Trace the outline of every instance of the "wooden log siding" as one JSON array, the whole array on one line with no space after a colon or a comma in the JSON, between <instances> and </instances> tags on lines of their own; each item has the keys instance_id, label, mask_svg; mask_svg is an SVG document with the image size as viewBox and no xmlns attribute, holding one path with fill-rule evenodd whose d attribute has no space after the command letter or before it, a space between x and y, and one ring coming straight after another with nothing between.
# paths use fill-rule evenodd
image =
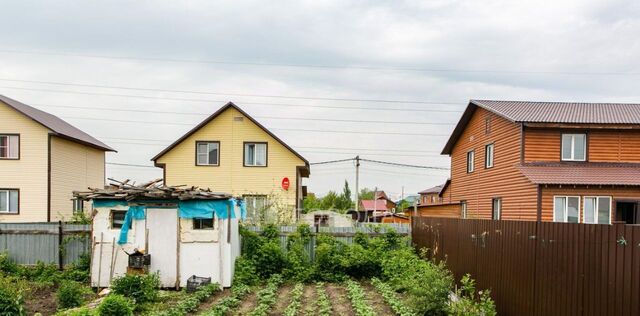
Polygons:
<instances>
[{"instance_id":1,"label":"wooden log siding","mask_svg":"<svg viewBox=\"0 0 640 316\"><path fill-rule=\"evenodd\" d=\"M553 221L554 196L580 196L580 221L582 221L584 210L584 196L612 196L612 222L615 221L616 215L616 200L635 200L640 201L640 189L636 187L610 186L550 186L552 185L546 186L542 185L542 221Z\"/></svg>"},{"instance_id":2,"label":"wooden log siding","mask_svg":"<svg viewBox=\"0 0 640 316\"><path fill-rule=\"evenodd\" d=\"M433 205L425 206L418 207L418 216L436 217L453 218L459 218L461 211L461 207L459 203L450 204ZM413 215L413 212L410 213Z\"/></svg>"},{"instance_id":3,"label":"wooden log siding","mask_svg":"<svg viewBox=\"0 0 640 316\"><path fill-rule=\"evenodd\" d=\"M537 186L533 184L527 179L514 167L520 163L520 142L521 128L520 124L512 122L478 107L452 151L451 160L452 169L450 190L452 203L457 203L464 199L467 203L467 215L472 218L491 218L492 199L499 196L502 200L502 219L511 220L536 220L537 212ZM485 170L485 145L494 143L494 167ZM475 150L475 159L474 170L471 174L466 172L466 155L469 150ZM490 133L485 133L485 120L486 116L490 116Z\"/></svg>"}]
</instances>

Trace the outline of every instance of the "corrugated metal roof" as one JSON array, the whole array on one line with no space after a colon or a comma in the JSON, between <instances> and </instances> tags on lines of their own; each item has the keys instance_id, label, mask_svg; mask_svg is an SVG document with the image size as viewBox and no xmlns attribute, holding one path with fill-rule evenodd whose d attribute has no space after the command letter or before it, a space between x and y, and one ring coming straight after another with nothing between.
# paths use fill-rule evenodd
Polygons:
<instances>
[{"instance_id":1,"label":"corrugated metal roof","mask_svg":"<svg viewBox=\"0 0 640 316\"><path fill-rule=\"evenodd\" d=\"M362 200L361 203L365 211L366 210L371 210L384 211L388 210L386 200L382 199L378 199L380 200L375 200L375 204L374 205L374 200Z\"/></svg>"},{"instance_id":2,"label":"corrugated metal roof","mask_svg":"<svg viewBox=\"0 0 640 316\"><path fill-rule=\"evenodd\" d=\"M60 136L72 139L81 143L107 151L115 151L114 149L61 119L53 115L37 109L13 99L0 95L0 101L49 129Z\"/></svg>"},{"instance_id":3,"label":"corrugated metal roof","mask_svg":"<svg viewBox=\"0 0 640 316\"><path fill-rule=\"evenodd\" d=\"M440 184L442 185L439 185L426 189L417 193L421 194L438 193L440 193L442 189L444 186L444 184Z\"/></svg>"},{"instance_id":4,"label":"corrugated metal roof","mask_svg":"<svg viewBox=\"0 0 640 316\"><path fill-rule=\"evenodd\" d=\"M536 184L584 185L621 185L640 186L640 164L623 164L601 163L575 164L550 163L546 164L532 164L517 166L521 173L532 182Z\"/></svg>"},{"instance_id":5,"label":"corrugated metal roof","mask_svg":"<svg viewBox=\"0 0 640 316\"><path fill-rule=\"evenodd\" d=\"M519 122L560 123L606 124L640 124L640 104L606 103L585 103L551 102L511 101L479 100L471 100L471 103L500 115L512 121Z\"/></svg>"}]
</instances>

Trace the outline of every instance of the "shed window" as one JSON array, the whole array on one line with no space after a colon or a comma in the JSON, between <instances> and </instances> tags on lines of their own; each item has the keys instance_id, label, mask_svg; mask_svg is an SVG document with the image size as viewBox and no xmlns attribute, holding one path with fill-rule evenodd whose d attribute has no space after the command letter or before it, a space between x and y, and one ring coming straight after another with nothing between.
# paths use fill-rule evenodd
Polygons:
<instances>
[{"instance_id":1,"label":"shed window","mask_svg":"<svg viewBox=\"0 0 640 316\"><path fill-rule=\"evenodd\" d=\"M562 160L567 161L586 161L586 134L562 134L562 156Z\"/></svg>"},{"instance_id":2,"label":"shed window","mask_svg":"<svg viewBox=\"0 0 640 316\"><path fill-rule=\"evenodd\" d=\"M561 222L578 223L580 215L580 198L576 196L555 196L554 199L554 222Z\"/></svg>"},{"instance_id":3,"label":"shed window","mask_svg":"<svg viewBox=\"0 0 640 316\"><path fill-rule=\"evenodd\" d=\"M318 226L325 227L329 226L329 215L323 214L325 215L314 215L314 226Z\"/></svg>"},{"instance_id":4,"label":"shed window","mask_svg":"<svg viewBox=\"0 0 640 316\"><path fill-rule=\"evenodd\" d=\"M467 173L470 173L474 171L474 151L471 151L467 152Z\"/></svg>"},{"instance_id":5,"label":"shed window","mask_svg":"<svg viewBox=\"0 0 640 316\"><path fill-rule=\"evenodd\" d=\"M611 224L611 197L598 196L600 197L584 197L584 223L593 224Z\"/></svg>"},{"instance_id":6,"label":"shed window","mask_svg":"<svg viewBox=\"0 0 640 316\"><path fill-rule=\"evenodd\" d=\"M122 210L112 210L111 213L111 228L114 229L121 229L124 224L125 220L126 212L128 211ZM133 228L132 227L131 222L129 225L129 229Z\"/></svg>"},{"instance_id":7,"label":"shed window","mask_svg":"<svg viewBox=\"0 0 640 316\"><path fill-rule=\"evenodd\" d=\"M219 151L220 143L216 141L209 142L199 141L196 144L196 164L199 166L219 166Z\"/></svg>"},{"instance_id":8,"label":"shed window","mask_svg":"<svg viewBox=\"0 0 640 316\"><path fill-rule=\"evenodd\" d=\"M0 159L19 159L19 135L0 135Z\"/></svg>"},{"instance_id":9,"label":"shed window","mask_svg":"<svg viewBox=\"0 0 640 316\"><path fill-rule=\"evenodd\" d=\"M15 189L0 189L0 213L4 213L17 214L19 213L19 191Z\"/></svg>"},{"instance_id":10,"label":"shed window","mask_svg":"<svg viewBox=\"0 0 640 316\"><path fill-rule=\"evenodd\" d=\"M213 218L209 219L205 218L194 218L193 221L193 229L196 230L209 230L214 229L214 220Z\"/></svg>"},{"instance_id":11,"label":"shed window","mask_svg":"<svg viewBox=\"0 0 640 316\"><path fill-rule=\"evenodd\" d=\"M485 168L492 168L494 164L494 144L489 144L485 146Z\"/></svg>"},{"instance_id":12,"label":"shed window","mask_svg":"<svg viewBox=\"0 0 640 316\"><path fill-rule=\"evenodd\" d=\"M492 219L495 220L500 220L501 218L501 198L493 198L492 201Z\"/></svg>"},{"instance_id":13,"label":"shed window","mask_svg":"<svg viewBox=\"0 0 640 316\"><path fill-rule=\"evenodd\" d=\"M244 166L267 166L267 143L245 143L244 148Z\"/></svg>"}]
</instances>

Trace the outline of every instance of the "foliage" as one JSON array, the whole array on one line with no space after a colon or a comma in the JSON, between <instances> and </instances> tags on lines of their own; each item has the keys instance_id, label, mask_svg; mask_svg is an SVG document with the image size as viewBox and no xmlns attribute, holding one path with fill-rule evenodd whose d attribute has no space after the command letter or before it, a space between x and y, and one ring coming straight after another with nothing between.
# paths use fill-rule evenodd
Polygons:
<instances>
[{"instance_id":1,"label":"foliage","mask_svg":"<svg viewBox=\"0 0 640 316\"><path fill-rule=\"evenodd\" d=\"M114 294L119 294L134 300L136 304L139 304L156 301L158 297L158 293L160 285L159 274L139 275L128 274L121 277L115 278L112 282L111 289Z\"/></svg>"},{"instance_id":2,"label":"foliage","mask_svg":"<svg viewBox=\"0 0 640 316\"><path fill-rule=\"evenodd\" d=\"M63 281L60 285L58 289L56 294L58 309L65 309L77 307L81 306L85 302L86 296L90 293L90 289L77 282L71 281Z\"/></svg>"},{"instance_id":3,"label":"foliage","mask_svg":"<svg viewBox=\"0 0 640 316\"><path fill-rule=\"evenodd\" d=\"M345 284L347 291L347 295L351 301L352 306L358 316L373 316L377 315L370 305L366 300L364 292L358 283L352 280L347 280Z\"/></svg>"},{"instance_id":4,"label":"foliage","mask_svg":"<svg viewBox=\"0 0 640 316\"><path fill-rule=\"evenodd\" d=\"M311 241L311 230L310 226L306 224L298 225L296 232L290 235L288 239L287 250L287 264L284 270L284 275L289 279L302 282L310 280L313 275L313 269L309 255L305 248L305 246Z\"/></svg>"},{"instance_id":5,"label":"foliage","mask_svg":"<svg viewBox=\"0 0 640 316\"><path fill-rule=\"evenodd\" d=\"M324 283L321 283L321 282L316 284L317 300L318 308L318 312L317 314L321 316L327 316L332 315L332 306L324 286Z\"/></svg>"},{"instance_id":6,"label":"foliage","mask_svg":"<svg viewBox=\"0 0 640 316\"><path fill-rule=\"evenodd\" d=\"M68 310L62 311L60 311L54 315L58 316L92 316L96 315L96 311L87 307L84 307L80 308Z\"/></svg>"},{"instance_id":7,"label":"foliage","mask_svg":"<svg viewBox=\"0 0 640 316\"><path fill-rule=\"evenodd\" d=\"M374 286L382 296L387 304L388 304L397 315L402 316L413 316L417 315L412 309L404 304L400 299L397 294L392 287L387 284L376 278L372 278L372 283Z\"/></svg>"},{"instance_id":8,"label":"foliage","mask_svg":"<svg viewBox=\"0 0 640 316\"><path fill-rule=\"evenodd\" d=\"M260 279L256 268L251 260L244 256L241 256L236 259L235 266L235 270L233 280L234 284L239 283L239 284L254 285L258 283Z\"/></svg>"},{"instance_id":9,"label":"foliage","mask_svg":"<svg viewBox=\"0 0 640 316\"><path fill-rule=\"evenodd\" d=\"M294 288L289 295L290 295L291 299L290 303L289 304L286 308L283 314L285 316L293 316L297 315L298 311L300 308L301 304L301 300L304 288L304 284L302 283L297 283Z\"/></svg>"},{"instance_id":10,"label":"foliage","mask_svg":"<svg viewBox=\"0 0 640 316\"><path fill-rule=\"evenodd\" d=\"M359 195L359 199L360 201L365 200L374 200L374 191L370 189L366 188L362 188L360 191Z\"/></svg>"},{"instance_id":11,"label":"foliage","mask_svg":"<svg viewBox=\"0 0 640 316\"><path fill-rule=\"evenodd\" d=\"M255 233L242 228L241 232L243 239L244 248L247 260L250 260L254 267L260 267L260 269L256 269L257 275L263 278L267 278L272 275L281 273L287 263L287 259L281 248L279 241L279 230L276 226L270 225L265 226L260 236ZM246 266L242 268L248 268Z\"/></svg>"},{"instance_id":12,"label":"foliage","mask_svg":"<svg viewBox=\"0 0 640 316\"><path fill-rule=\"evenodd\" d=\"M343 250L347 246L337 241L334 237L323 234L319 234L316 241L315 266L315 276L317 280L332 282L342 281L346 276L342 262Z\"/></svg>"},{"instance_id":13,"label":"foliage","mask_svg":"<svg viewBox=\"0 0 640 316\"><path fill-rule=\"evenodd\" d=\"M475 282L468 273L461 278L461 285L455 292L458 299L451 302L449 306L448 313L450 315L460 316L473 315L492 316L497 315L494 303L490 297L489 290L476 292L475 286Z\"/></svg>"},{"instance_id":14,"label":"foliage","mask_svg":"<svg viewBox=\"0 0 640 316\"><path fill-rule=\"evenodd\" d=\"M341 213L354 207L354 203L351 197L352 193L347 181L345 179L343 190L340 194L334 191L328 191L321 199L310 193L303 201L303 205L304 213L306 213L317 210L333 210Z\"/></svg>"},{"instance_id":15,"label":"foliage","mask_svg":"<svg viewBox=\"0 0 640 316\"><path fill-rule=\"evenodd\" d=\"M168 310L158 313L158 315L165 316L182 316L186 315L191 312L195 311L201 303L216 292L220 290L220 285L216 283L201 287L192 294L178 303Z\"/></svg>"},{"instance_id":16,"label":"foliage","mask_svg":"<svg viewBox=\"0 0 640 316\"><path fill-rule=\"evenodd\" d=\"M98 307L97 310L99 316L132 316L134 308L133 304L130 300L123 296L118 294L111 294L106 297Z\"/></svg>"},{"instance_id":17,"label":"foliage","mask_svg":"<svg viewBox=\"0 0 640 316\"><path fill-rule=\"evenodd\" d=\"M236 307L240 304L242 298L248 294L251 290L249 286L241 283L234 283L234 284L231 290L233 294L220 300L212 309L202 315L207 316L221 316L225 315L232 309Z\"/></svg>"},{"instance_id":18,"label":"foliage","mask_svg":"<svg viewBox=\"0 0 640 316\"><path fill-rule=\"evenodd\" d=\"M3 280L0 286L0 316L21 316L26 315L24 308L24 301L23 292L18 288L13 286L3 278Z\"/></svg>"},{"instance_id":19,"label":"foliage","mask_svg":"<svg viewBox=\"0 0 640 316\"><path fill-rule=\"evenodd\" d=\"M278 287L282 284L283 280L281 276L277 274L271 276L264 289L260 290L257 294L258 303L256 307L248 316L268 316L268 310L276 303L277 299L277 293Z\"/></svg>"}]
</instances>

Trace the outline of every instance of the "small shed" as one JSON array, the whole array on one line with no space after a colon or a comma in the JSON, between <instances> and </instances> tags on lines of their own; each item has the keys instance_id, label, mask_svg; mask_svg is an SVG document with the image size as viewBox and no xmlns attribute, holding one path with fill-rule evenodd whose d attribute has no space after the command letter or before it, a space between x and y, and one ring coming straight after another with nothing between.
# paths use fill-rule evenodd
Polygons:
<instances>
[{"instance_id":1,"label":"small shed","mask_svg":"<svg viewBox=\"0 0 640 316\"><path fill-rule=\"evenodd\" d=\"M74 192L75 199L93 200L91 286L96 287L109 287L113 278L141 269L132 270L133 266L144 264L143 270L159 274L162 287L185 287L190 276L210 278L212 283L216 282L225 287L231 286L233 277L235 260L240 255L240 243L238 223L245 213L244 201L228 194L213 192L195 187L168 187L160 184L160 179L141 185L130 185L127 181L113 183L104 189L92 189L88 192Z\"/></svg>"},{"instance_id":2,"label":"small shed","mask_svg":"<svg viewBox=\"0 0 640 316\"><path fill-rule=\"evenodd\" d=\"M327 211L319 210L317 211L313 211L306 214L301 215L300 221L305 223L311 226L330 227L354 227L354 222L351 218L351 216L339 213L332 211Z\"/></svg>"}]
</instances>

